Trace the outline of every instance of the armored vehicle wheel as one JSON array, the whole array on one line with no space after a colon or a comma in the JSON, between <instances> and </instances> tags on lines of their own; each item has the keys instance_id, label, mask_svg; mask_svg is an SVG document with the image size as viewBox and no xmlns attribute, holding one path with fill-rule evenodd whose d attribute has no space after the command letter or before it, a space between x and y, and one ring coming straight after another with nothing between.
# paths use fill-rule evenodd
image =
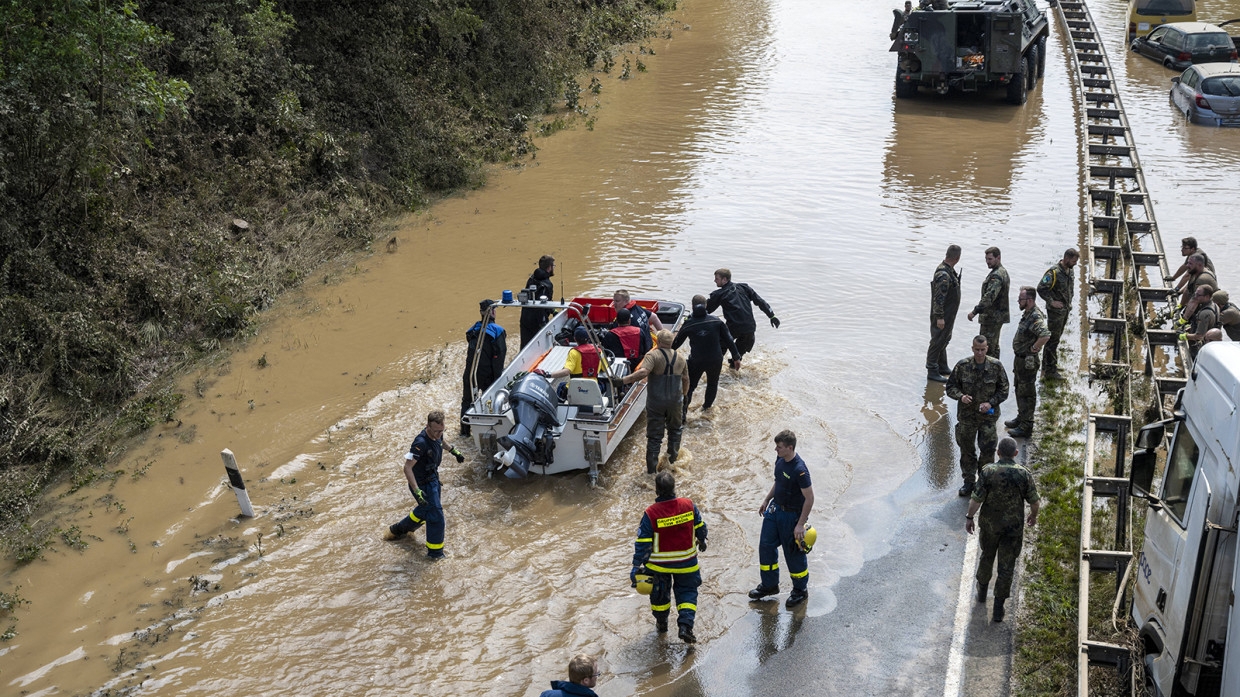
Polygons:
<instances>
[{"instance_id":1,"label":"armored vehicle wheel","mask_svg":"<svg viewBox=\"0 0 1240 697\"><path fill-rule=\"evenodd\" d=\"M897 98L905 99L915 97L918 91L916 83L905 81L903 78L905 73L897 66L895 81L895 93Z\"/></svg>"},{"instance_id":2,"label":"armored vehicle wheel","mask_svg":"<svg viewBox=\"0 0 1240 697\"><path fill-rule=\"evenodd\" d=\"M1020 72L1013 74L1007 86L1007 100L1010 104L1017 105L1023 105L1027 100L1027 83L1025 77L1029 70L1029 61L1027 56L1021 60L1021 68Z\"/></svg>"},{"instance_id":3,"label":"armored vehicle wheel","mask_svg":"<svg viewBox=\"0 0 1240 697\"><path fill-rule=\"evenodd\" d=\"M1024 60L1026 83L1027 90L1032 90L1036 87L1037 77L1036 65L1039 61L1039 53L1037 43L1029 47L1029 52L1027 56Z\"/></svg>"},{"instance_id":4,"label":"armored vehicle wheel","mask_svg":"<svg viewBox=\"0 0 1240 697\"><path fill-rule=\"evenodd\" d=\"M1046 55L1046 46L1047 40L1044 35L1037 43L1038 51L1037 72L1037 76L1039 79L1044 77L1047 53Z\"/></svg>"}]
</instances>

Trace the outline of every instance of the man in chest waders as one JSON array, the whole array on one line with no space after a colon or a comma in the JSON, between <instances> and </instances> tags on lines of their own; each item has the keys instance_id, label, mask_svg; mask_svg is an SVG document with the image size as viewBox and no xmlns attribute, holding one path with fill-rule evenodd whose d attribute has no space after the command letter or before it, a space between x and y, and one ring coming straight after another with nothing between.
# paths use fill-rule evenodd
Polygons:
<instances>
[{"instance_id":1,"label":"man in chest waders","mask_svg":"<svg viewBox=\"0 0 1240 697\"><path fill-rule=\"evenodd\" d=\"M689 389L689 378L686 359L675 350L670 348L675 338L669 330L660 330L656 336L659 347L646 354L637 370L623 378L624 384L631 384L647 377L647 447L646 454L647 474L653 474L657 471L659 453L665 430L667 434L669 462L675 463L679 452L683 427L683 400Z\"/></svg>"}]
</instances>

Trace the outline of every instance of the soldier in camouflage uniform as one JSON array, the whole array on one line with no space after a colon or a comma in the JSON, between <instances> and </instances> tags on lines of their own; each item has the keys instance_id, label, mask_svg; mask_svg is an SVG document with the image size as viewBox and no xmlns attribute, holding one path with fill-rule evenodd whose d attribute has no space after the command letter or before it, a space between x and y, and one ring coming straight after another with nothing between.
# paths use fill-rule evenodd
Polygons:
<instances>
[{"instance_id":1,"label":"soldier in camouflage uniform","mask_svg":"<svg viewBox=\"0 0 1240 697\"><path fill-rule=\"evenodd\" d=\"M1037 388L1036 384L1039 361L1038 354L1052 337L1044 316L1036 304L1035 289L1026 285L1018 291L1018 306L1023 312L1013 342L1014 359L1013 368L1013 387L1017 401L1018 411L1016 418L1005 423L1011 436L1017 438L1027 438L1032 434L1037 398Z\"/></svg>"},{"instance_id":2,"label":"soldier in camouflage uniform","mask_svg":"<svg viewBox=\"0 0 1240 697\"><path fill-rule=\"evenodd\" d=\"M1042 355L1043 379L1060 379L1058 368L1058 346L1070 312L1074 291L1074 281L1073 270L1079 259L1079 252L1072 247L1065 251L1062 260L1047 270L1037 288L1037 293L1046 303L1047 326L1050 332L1050 338Z\"/></svg>"},{"instance_id":3,"label":"soldier in camouflage uniform","mask_svg":"<svg viewBox=\"0 0 1240 697\"><path fill-rule=\"evenodd\" d=\"M948 247L944 261L936 268L931 285L931 338L926 360L927 378L932 381L946 382L950 367L947 362L947 347L950 341L960 302L960 276L953 268L960 261L961 247L953 244Z\"/></svg>"},{"instance_id":4,"label":"soldier in camouflage uniform","mask_svg":"<svg viewBox=\"0 0 1240 697\"><path fill-rule=\"evenodd\" d=\"M1010 321L1008 293L1010 286L1009 276L1001 261L1001 253L998 247L992 246L985 251L986 264L991 270L983 283L980 301L967 318L971 321L980 314L980 334L986 337L991 357L1000 358L999 340L1002 326Z\"/></svg>"},{"instance_id":5,"label":"soldier in camouflage uniform","mask_svg":"<svg viewBox=\"0 0 1240 697\"><path fill-rule=\"evenodd\" d=\"M1179 334L1178 339L1189 342L1190 354L1195 360L1204 340L1207 332L1220 326L1218 309L1214 304L1212 298L1214 290L1207 285L1197 286L1193 299L1195 309L1189 320L1191 325L1186 331Z\"/></svg>"},{"instance_id":6,"label":"soldier in camouflage uniform","mask_svg":"<svg viewBox=\"0 0 1240 697\"><path fill-rule=\"evenodd\" d=\"M988 356L988 341L980 335L973 340L971 358L961 359L953 369L946 387L947 396L958 401L956 430L956 441L960 449L960 464L964 484L959 490L959 496L968 496L973 492L979 466L993 461L997 437L995 425L1000 413L1000 404L1008 398L1009 384L1006 372L998 359Z\"/></svg>"},{"instance_id":7,"label":"soldier in camouflage uniform","mask_svg":"<svg viewBox=\"0 0 1240 697\"><path fill-rule=\"evenodd\" d=\"M993 620L1000 623L1004 617L1004 604L1010 593L1016 561L1023 545L1023 525L1035 526L1040 504L1035 482L1030 470L1014 461L1017 452L1016 441L1005 437L998 445L1000 461L983 467L978 484L972 495L966 519L966 533L974 534L974 516L981 510L979 539L981 554L976 574L978 602L984 602L997 555L998 569L994 598ZM1029 515L1025 517L1024 502L1030 503Z\"/></svg>"},{"instance_id":8,"label":"soldier in camouflage uniform","mask_svg":"<svg viewBox=\"0 0 1240 697\"><path fill-rule=\"evenodd\" d=\"M1240 307L1230 301L1228 292L1224 290L1216 290L1212 297L1213 302L1219 311L1219 322L1222 328L1233 342L1240 342Z\"/></svg>"}]
</instances>

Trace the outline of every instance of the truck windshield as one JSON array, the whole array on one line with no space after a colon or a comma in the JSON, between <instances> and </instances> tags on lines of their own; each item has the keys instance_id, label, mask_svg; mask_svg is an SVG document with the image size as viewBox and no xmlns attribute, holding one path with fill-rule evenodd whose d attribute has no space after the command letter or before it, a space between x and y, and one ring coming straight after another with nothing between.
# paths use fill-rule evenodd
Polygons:
<instances>
[{"instance_id":1,"label":"truck windshield","mask_svg":"<svg viewBox=\"0 0 1240 697\"><path fill-rule=\"evenodd\" d=\"M1189 494L1199 458L1199 449L1185 424L1181 423L1177 429L1174 448L1167 463L1162 496L1167 509L1182 525Z\"/></svg>"}]
</instances>

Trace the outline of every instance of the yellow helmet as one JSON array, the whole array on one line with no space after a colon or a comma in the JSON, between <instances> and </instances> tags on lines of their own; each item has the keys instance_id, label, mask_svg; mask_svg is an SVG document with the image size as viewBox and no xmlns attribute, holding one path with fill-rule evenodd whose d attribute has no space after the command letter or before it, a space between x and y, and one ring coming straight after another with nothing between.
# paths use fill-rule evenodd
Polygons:
<instances>
[{"instance_id":1,"label":"yellow helmet","mask_svg":"<svg viewBox=\"0 0 1240 697\"><path fill-rule=\"evenodd\" d=\"M650 595L653 587L653 576L643 569L635 575L636 583L636 588L639 593L643 595Z\"/></svg>"},{"instance_id":2,"label":"yellow helmet","mask_svg":"<svg viewBox=\"0 0 1240 697\"><path fill-rule=\"evenodd\" d=\"M807 553L811 552L816 542L817 536L816 530L811 526L805 526L804 539L799 544L801 550Z\"/></svg>"}]
</instances>

